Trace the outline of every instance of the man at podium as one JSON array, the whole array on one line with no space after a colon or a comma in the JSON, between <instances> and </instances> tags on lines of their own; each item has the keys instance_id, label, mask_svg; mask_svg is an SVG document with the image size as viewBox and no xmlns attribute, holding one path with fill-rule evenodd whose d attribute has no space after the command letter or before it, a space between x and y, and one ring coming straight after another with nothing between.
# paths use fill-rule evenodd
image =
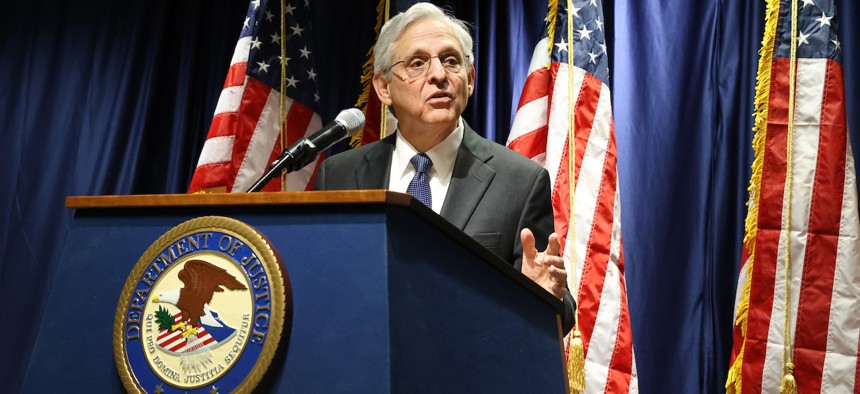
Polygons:
<instances>
[{"instance_id":1,"label":"man at podium","mask_svg":"<svg viewBox=\"0 0 860 394\"><path fill-rule=\"evenodd\" d=\"M553 218L549 175L545 169L521 155L480 136L460 117L473 91L475 77L473 43L466 24L429 3L418 3L389 20L381 29L374 51L374 87L381 102L388 106L397 119L397 132L379 141L332 156L323 162L316 175L315 190L386 189L410 194L557 297L565 301L565 332L572 328L574 305L565 285L567 276L559 252L559 241L553 231Z\"/></svg>"}]
</instances>

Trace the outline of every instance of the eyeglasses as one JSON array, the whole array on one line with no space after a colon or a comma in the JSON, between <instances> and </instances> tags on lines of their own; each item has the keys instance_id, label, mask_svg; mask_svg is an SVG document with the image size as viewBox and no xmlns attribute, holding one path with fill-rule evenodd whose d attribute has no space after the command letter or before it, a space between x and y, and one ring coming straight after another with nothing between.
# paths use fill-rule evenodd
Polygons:
<instances>
[{"instance_id":1,"label":"eyeglasses","mask_svg":"<svg viewBox=\"0 0 860 394\"><path fill-rule=\"evenodd\" d=\"M426 54L414 54L409 56L402 60L395 63L384 71L388 72L396 66L402 63L408 77L413 78L420 77L426 74L430 67L430 64L433 58L438 58L440 62L446 71L453 74L459 73L462 69L468 56L465 56L456 51L452 51L433 56Z\"/></svg>"}]
</instances>

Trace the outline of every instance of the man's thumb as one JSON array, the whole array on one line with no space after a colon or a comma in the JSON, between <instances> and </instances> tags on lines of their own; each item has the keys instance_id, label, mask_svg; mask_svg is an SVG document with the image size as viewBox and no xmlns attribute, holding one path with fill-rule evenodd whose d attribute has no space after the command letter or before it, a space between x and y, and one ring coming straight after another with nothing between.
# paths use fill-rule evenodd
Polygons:
<instances>
[{"instance_id":1,"label":"man's thumb","mask_svg":"<svg viewBox=\"0 0 860 394\"><path fill-rule=\"evenodd\" d=\"M524 259L528 259L532 260L536 258L537 252L535 245L535 239L533 234L528 228L524 228L521 232L520 236L523 249L523 254Z\"/></svg>"}]
</instances>

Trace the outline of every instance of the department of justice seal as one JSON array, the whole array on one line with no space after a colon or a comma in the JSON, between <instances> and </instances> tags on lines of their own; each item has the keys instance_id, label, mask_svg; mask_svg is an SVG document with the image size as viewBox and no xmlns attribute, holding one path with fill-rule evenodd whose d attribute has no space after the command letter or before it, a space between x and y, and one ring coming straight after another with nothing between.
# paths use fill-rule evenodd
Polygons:
<instances>
[{"instance_id":1,"label":"department of justice seal","mask_svg":"<svg viewBox=\"0 0 860 394\"><path fill-rule=\"evenodd\" d=\"M178 392L204 393L251 392L270 365L278 348L288 342L292 312L291 295L287 273L276 252L262 235L248 225L232 218L210 216L196 218L180 224L158 238L140 258L127 279L118 303L114 324L113 346L118 372L127 392L159 393Z\"/></svg>"}]
</instances>

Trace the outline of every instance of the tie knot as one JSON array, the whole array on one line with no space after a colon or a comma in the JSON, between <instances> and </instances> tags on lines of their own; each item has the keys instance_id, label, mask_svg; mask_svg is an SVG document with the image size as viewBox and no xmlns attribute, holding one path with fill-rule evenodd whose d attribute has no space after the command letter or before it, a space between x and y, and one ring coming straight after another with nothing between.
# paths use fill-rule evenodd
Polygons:
<instances>
[{"instance_id":1,"label":"tie knot","mask_svg":"<svg viewBox=\"0 0 860 394\"><path fill-rule=\"evenodd\" d=\"M424 153L419 153L421 154L417 154L410 159L410 163L412 164L415 169L417 173L425 173L431 168L433 164L430 158Z\"/></svg>"}]
</instances>

